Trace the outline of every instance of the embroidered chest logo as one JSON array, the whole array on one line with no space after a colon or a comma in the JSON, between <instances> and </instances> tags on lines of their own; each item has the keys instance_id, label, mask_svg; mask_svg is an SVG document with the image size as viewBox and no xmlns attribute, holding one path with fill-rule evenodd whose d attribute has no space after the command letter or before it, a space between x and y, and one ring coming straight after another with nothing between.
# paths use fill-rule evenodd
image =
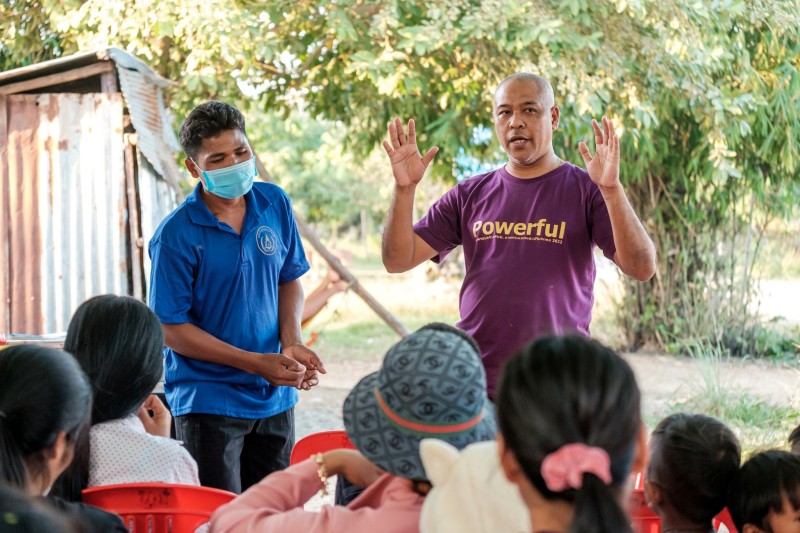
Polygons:
<instances>
[{"instance_id":1,"label":"embroidered chest logo","mask_svg":"<svg viewBox=\"0 0 800 533\"><path fill-rule=\"evenodd\" d=\"M257 245L260 251L267 256L274 255L277 251L279 242L276 234L274 230L267 226L262 226L257 230L256 237Z\"/></svg>"}]
</instances>

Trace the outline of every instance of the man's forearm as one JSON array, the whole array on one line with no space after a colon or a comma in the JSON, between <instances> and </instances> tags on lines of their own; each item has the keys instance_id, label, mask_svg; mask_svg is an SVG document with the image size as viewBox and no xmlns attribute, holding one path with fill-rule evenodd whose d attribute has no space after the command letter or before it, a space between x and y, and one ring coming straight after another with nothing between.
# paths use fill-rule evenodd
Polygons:
<instances>
[{"instance_id":1,"label":"man's forearm","mask_svg":"<svg viewBox=\"0 0 800 533\"><path fill-rule=\"evenodd\" d=\"M235 367L250 373L256 373L253 365L254 357L260 357L258 354L239 349L217 338L193 324L184 323L182 324L163 324L162 328L166 345L183 356L203 361Z\"/></svg>"},{"instance_id":2,"label":"man's forearm","mask_svg":"<svg viewBox=\"0 0 800 533\"><path fill-rule=\"evenodd\" d=\"M656 264L656 254L654 245L626 196L623 189L620 187L610 191L603 191L603 195L610 218L616 250L615 259L620 269L627 275L641 281L645 281L651 278L655 272Z\"/></svg>"},{"instance_id":3,"label":"man's forearm","mask_svg":"<svg viewBox=\"0 0 800 533\"><path fill-rule=\"evenodd\" d=\"M387 220L382 239L382 261L387 271L393 273L406 271L413 267L414 250L413 207L415 188L412 186L403 188L395 187L387 216Z\"/></svg>"},{"instance_id":4,"label":"man's forearm","mask_svg":"<svg viewBox=\"0 0 800 533\"><path fill-rule=\"evenodd\" d=\"M299 280L297 279L290 282L280 284L278 288L278 311L281 347L285 347L295 344L302 344L302 336L301 325L304 295L302 286Z\"/></svg>"}]
</instances>

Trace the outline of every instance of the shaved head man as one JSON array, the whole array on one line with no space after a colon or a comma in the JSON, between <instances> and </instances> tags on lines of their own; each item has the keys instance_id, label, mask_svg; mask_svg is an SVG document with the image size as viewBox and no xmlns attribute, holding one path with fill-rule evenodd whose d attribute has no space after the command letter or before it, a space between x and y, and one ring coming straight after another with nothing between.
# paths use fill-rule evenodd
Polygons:
<instances>
[{"instance_id":1,"label":"shaved head man","mask_svg":"<svg viewBox=\"0 0 800 533\"><path fill-rule=\"evenodd\" d=\"M619 141L612 122L604 116L600 122L591 120L595 138L594 155L583 141L577 146L586 168L574 165L555 154L552 139L561 121L552 86L545 77L530 73L516 73L502 80L494 93L492 110L496 136L509 160L496 170L464 180L433 204L427 214L414 224L412 218L415 189L438 150L435 146L422 155L418 150L413 118L405 128L398 117L388 125L388 140L382 143L391 163L395 184L383 237L382 258L388 272L405 272L427 260L440 261L458 244L464 247L466 271L459 302L461 319L457 325L475 337L481 349L491 398L504 361L530 339L543 334L579 333L589 335L595 273L593 250L596 246L626 274L638 280L648 280L655 272L655 248L626 197L619 176Z\"/></svg>"}]
</instances>

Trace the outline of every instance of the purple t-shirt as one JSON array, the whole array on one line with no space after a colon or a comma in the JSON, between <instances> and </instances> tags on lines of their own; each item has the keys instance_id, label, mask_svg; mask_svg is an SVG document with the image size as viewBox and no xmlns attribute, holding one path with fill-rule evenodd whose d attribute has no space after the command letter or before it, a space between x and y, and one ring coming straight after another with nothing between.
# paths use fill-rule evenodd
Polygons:
<instances>
[{"instance_id":1,"label":"purple t-shirt","mask_svg":"<svg viewBox=\"0 0 800 533\"><path fill-rule=\"evenodd\" d=\"M553 171L534 179L520 179L511 175L503 168L467 179L443 195L414 227L414 231L439 253L433 261L441 261L455 246L464 245L466 274L460 293L460 322L456 325L473 336L481 347L490 396L494 397L496 384L504 361L530 340L539 335L575 332L589 335L595 275L593 245L597 244L609 259L613 259L615 247L607 208L599 190L584 169L566 163Z\"/></svg>"}]
</instances>

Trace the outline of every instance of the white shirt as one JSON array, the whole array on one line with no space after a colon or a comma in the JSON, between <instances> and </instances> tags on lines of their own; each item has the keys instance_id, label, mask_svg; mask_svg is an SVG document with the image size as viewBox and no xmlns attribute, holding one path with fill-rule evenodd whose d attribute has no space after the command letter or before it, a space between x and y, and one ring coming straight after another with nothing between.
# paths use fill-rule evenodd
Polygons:
<instances>
[{"instance_id":1,"label":"white shirt","mask_svg":"<svg viewBox=\"0 0 800 533\"><path fill-rule=\"evenodd\" d=\"M97 424L91 427L90 434L91 448L88 487L118 484L144 482L159 482L200 486L197 464L180 442L172 439L148 434L139 418L134 414L126 418Z\"/></svg>"}]
</instances>

